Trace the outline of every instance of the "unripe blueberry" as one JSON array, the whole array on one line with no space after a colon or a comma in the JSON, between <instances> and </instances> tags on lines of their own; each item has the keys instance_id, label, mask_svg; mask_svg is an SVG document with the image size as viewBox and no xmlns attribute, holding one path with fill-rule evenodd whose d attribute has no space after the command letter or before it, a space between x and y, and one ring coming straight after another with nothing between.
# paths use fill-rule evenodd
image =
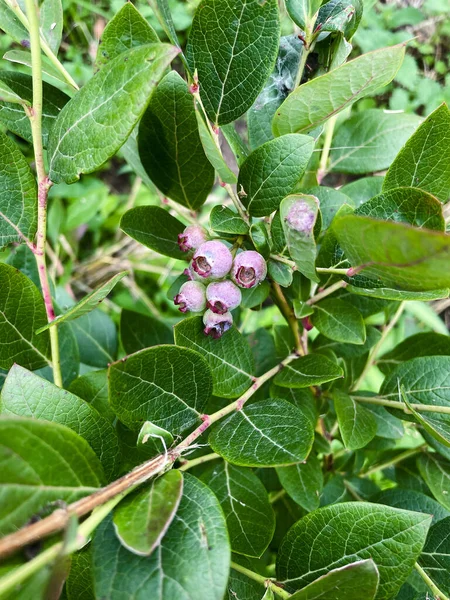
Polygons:
<instances>
[{"instance_id":1,"label":"unripe blueberry","mask_svg":"<svg viewBox=\"0 0 450 600\"><path fill-rule=\"evenodd\" d=\"M203 243L207 240L207 233L205 229L199 225L190 225L185 228L183 232L178 235L178 245L181 251L186 252L190 251L195 250Z\"/></svg>"},{"instance_id":2,"label":"unripe blueberry","mask_svg":"<svg viewBox=\"0 0 450 600\"><path fill-rule=\"evenodd\" d=\"M179 310L184 313L188 311L193 312L203 312L206 306L206 292L205 287L202 283L195 281L188 281L183 284L174 299L174 304L179 306Z\"/></svg>"},{"instance_id":3,"label":"unripe blueberry","mask_svg":"<svg viewBox=\"0 0 450 600\"><path fill-rule=\"evenodd\" d=\"M227 312L223 314L217 314L210 310L207 310L203 317L203 322L205 326L204 333L216 339L220 338L227 330L231 328L233 320L231 313Z\"/></svg>"},{"instance_id":4,"label":"unripe blueberry","mask_svg":"<svg viewBox=\"0 0 450 600\"><path fill-rule=\"evenodd\" d=\"M246 288L252 288L264 280L267 274L267 267L266 262L262 255L255 251L245 251L238 254L234 260L232 271L232 278L239 287Z\"/></svg>"},{"instance_id":5,"label":"unripe blueberry","mask_svg":"<svg viewBox=\"0 0 450 600\"><path fill-rule=\"evenodd\" d=\"M220 279L226 276L229 272L231 268L233 260L231 252L225 244L219 241L207 241L198 248L194 254L192 262L192 268L201 278Z\"/></svg>"},{"instance_id":6,"label":"unripe blueberry","mask_svg":"<svg viewBox=\"0 0 450 600\"><path fill-rule=\"evenodd\" d=\"M213 311L214 313L222 315L240 305L242 297L240 290L234 283L228 280L217 282L209 284L206 290L207 308Z\"/></svg>"}]
</instances>

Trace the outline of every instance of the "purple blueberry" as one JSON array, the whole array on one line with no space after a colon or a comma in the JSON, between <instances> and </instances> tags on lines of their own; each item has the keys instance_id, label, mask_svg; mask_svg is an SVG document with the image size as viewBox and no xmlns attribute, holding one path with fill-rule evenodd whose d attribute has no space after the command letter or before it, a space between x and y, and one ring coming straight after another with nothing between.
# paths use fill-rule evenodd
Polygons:
<instances>
[{"instance_id":1,"label":"purple blueberry","mask_svg":"<svg viewBox=\"0 0 450 600\"><path fill-rule=\"evenodd\" d=\"M227 330L231 328L233 320L231 313L227 312L223 314L216 314L211 310L207 310L203 317L203 322L205 326L204 331L205 334L210 336L215 339L220 338Z\"/></svg>"},{"instance_id":2,"label":"purple blueberry","mask_svg":"<svg viewBox=\"0 0 450 600\"><path fill-rule=\"evenodd\" d=\"M200 246L196 251L193 257L191 265L193 269L201 278L220 279L226 276L229 272L231 268L233 260L232 254L226 245L219 241L207 241Z\"/></svg>"},{"instance_id":3,"label":"purple blueberry","mask_svg":"<svg viewBox=\"0 0 450 600\"><path fill-rule=\"evenodd\" d=\"M178 235L178 245L181 251L188 252L196 249L207 240L207 233L205 229L199 225L190 225L185 228L183 232Z\"/></svg>"},{"instance_id":4,"label":"purple blueberry","mask_svg":"<svg viewBox=\"0 0 450 600\"><path fill-rule=\"evenodd\" d=\"M222 315L226 313L227 311L232 310L240 305L242 297L240 289L232 282L228 280L217 282L209 284L206 290L207 308L217 314Z\"/></svg>"},{"instance_id":5,"label":"purple blueberry","mask_svg":"<svg viewBox=\"0 0 450 600\"><path fill-rule=\"evenodd\" d=\"M237 285L243 288L252 288L264 280L267 274L267 269L266 262L262 255L255 251L245 251L238 254L234 260L232 271L232 279Z\"/></svg>"},{"instance_id":6,"label":"purple blueberry","mask_svg":"<svg viewBox=\"0 0 450 600\"><path fill-rule=\"evenodd\" d=\"M206 291L205 287L202 283L195 281L188 281L183 284L174 299L174 304L179 306L180 312L185 313L189 311L194 313L203 312L206 306Z\"/></svg>"}]
</instances>

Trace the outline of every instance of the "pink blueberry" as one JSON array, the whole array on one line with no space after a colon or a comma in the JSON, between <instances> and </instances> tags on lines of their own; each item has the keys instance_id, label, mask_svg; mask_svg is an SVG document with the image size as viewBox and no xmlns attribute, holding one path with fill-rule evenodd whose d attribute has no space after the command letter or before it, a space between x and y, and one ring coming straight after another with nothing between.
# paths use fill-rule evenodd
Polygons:
<instances>
[{"instance_id":1,"label":"pink blueberry","mask_svg":"<svg viewBox=\"0 0 450 600\"><path fill-rule=\"evenodd\" d=\"M233 320L231 313L227 312L223 314L219 314L215 313L211 310L207 310L204 314L203 318L203 322L205 326L204 331L205 334L210 336L215 339L220 338L227 330L231 328Z\"/></svg>"},{"instance_id":2,"label":"pink blueberry","mask_svg":"<svg viewBox=\"0 0 450 600\"><path fill-rule=\"evenodd\" d=\"M234 260L232 271L232 279L237 285L243 288L251 288L257 285L264 280L267 274L267 267L266 262L262 255L255 251L245 251L238 254Z\"/></svg>"},{"instance_id":3,"label":"pink blueberry","mask_svg":"<svg viewBox=\"0 0 450 600\"><path fill-rule=\"evenodd\" d=\"M207 233L205 229L199 225L190 225L185 228L183 232L178 235L178 245L181 251L186 252L190 251L195 250L203 243L207 240Z\"/></svg>"},{"instance_id":4,"label":"pink blueberry","mask_svg":"<svg viewBox=\"0 0 450 600\"><path fill-rule=\"evenodd\" d=\"M215 279L220 279L226 276L229 272L231 268L233 259L231 252L225 244L219 241L207 241L198 248L194 254L191 265L193 270L202 278Z\"/></svg>"},{"instance_id":5,"label":"pink blueberry","mask_svg":"<svg viewBox=\"0 0 450 600\"><path fill-rule=\"evenodd\" d=\"M218 282L214 282L209 284L206 290L207 308L218 314L222 315L226 313L227 311L232 310L240 305L242 298L240 289L232 282L228 280Z\"/></svg>"},{"instance_id":6,"label":"pink blueberry","mask_svg":"<svg viewBox=\"0 0 450 600\"><path fill-rule=\"evenodd\" d=\"M174 304L179 306L180 312L203 312L206 306L206 291L205 287L202 283L195 281L188 281L183 284L174 299Z\"/></svg>"}]
</instances>

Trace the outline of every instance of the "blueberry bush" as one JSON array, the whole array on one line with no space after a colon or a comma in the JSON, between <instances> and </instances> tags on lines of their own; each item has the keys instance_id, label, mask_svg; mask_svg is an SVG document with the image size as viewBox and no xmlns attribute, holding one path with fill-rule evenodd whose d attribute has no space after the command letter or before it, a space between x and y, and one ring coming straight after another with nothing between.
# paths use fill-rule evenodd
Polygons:
<instances>
[{"instance_id":1,"label":"blueberry bush","mask_svg":"<svg viewBox=\"0 0 450 600\"><path fill-rule=\"evenodd\" d=\"M151 0L150 7L113 3L114 8L59 0L0 0L3 58L0 83L0 599L131 600L448 600L450 596L450 339L445 322L450 290L450 115L445 88L448 43L445 5L424 3L438 37L425 48L411 34L425 17L420 8L357 0L197 0L190 2ZM440 78L432 98L411 83L430 79L417 67L419 54Z\"/></svg>"}]
</instances>

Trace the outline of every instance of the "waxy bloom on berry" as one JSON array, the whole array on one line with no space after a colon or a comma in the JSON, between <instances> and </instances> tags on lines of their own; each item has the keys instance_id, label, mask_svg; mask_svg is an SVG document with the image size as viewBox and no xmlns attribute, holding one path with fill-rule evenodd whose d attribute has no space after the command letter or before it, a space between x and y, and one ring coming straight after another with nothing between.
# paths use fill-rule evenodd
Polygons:
<instances>
[{"instance_id":1,"label":"waxy bloom on berry","mask_svg":"<svg viewBox=\"0 0 450 600\"><path fill-rule=\"evenodd\" d=\"M195 250L202 244L207 240L207 233L205 229L199 225L188 225L183 232L178 235L178 245L181 251L186 252Z\"/></svg>"},{"instance_id":2,"label":"waxy bloom on berry","mask_svg":"<svg viewBox=\"0 0 450 600\"><path fill-rule=\"evenodd\" d=\"M188 281L183 284L174 299L174 304L179 306L179 310L184 313L189 311L194 313L201 312L206 308L206 291L205 287L202 283L195 281Z\"/></svg>"},{"instance_id":3,"label":"waxy bloom on berry","mask_svg":"<svg viewBox=\"0 0 450 600\"><path fill-rule=\"evenodd\" d=\"M223 314L217 314L211 311L212 310L207 310L203 317L203 322L205 326L204 331L205 334L210 336L215 339L220 338L227 330L231 328L233 320L231 313L227 312Z\"/></svg>"},{"instance_id":4,"label":"waxy bloom on berry","mask_svg":"<svg viewBox=\"0 0 450 600\"><path fill-rule=\"evenodd\" d=\"M191 265L193 270L202 278L216 279L220 279L226 276L229 272L231 268L233 259L231 252L225 244L219 241L207 241L200 246L196 251L193 257Z\"/></svg>"},{"instance_id":5,"label":"waxy bloom on berry","mask_svg":"<svg viewBox=\"0 0 450 600\"><path fill-rule=\"evenodd\" d=\"M222 315L240 305L242 297L240 289L232 282L228 280L219 282L214 282L208 285L206 290L207 308L213 311L214 313Z\"/></svg>"},{"instance_id":6,"label":"waxy bloom on berry","mask_svg":"<svg viewBox=\"0 0 450 600\"><path fill-rule=\"evenodd\" d=\"M257 285L264 280L267 274L267 269L266 262L262 255L255 251L245 251L238 254L234 260L232 271L232 279L237 285L243 288L251 288Z\"/></svg>"}]
</instances>

